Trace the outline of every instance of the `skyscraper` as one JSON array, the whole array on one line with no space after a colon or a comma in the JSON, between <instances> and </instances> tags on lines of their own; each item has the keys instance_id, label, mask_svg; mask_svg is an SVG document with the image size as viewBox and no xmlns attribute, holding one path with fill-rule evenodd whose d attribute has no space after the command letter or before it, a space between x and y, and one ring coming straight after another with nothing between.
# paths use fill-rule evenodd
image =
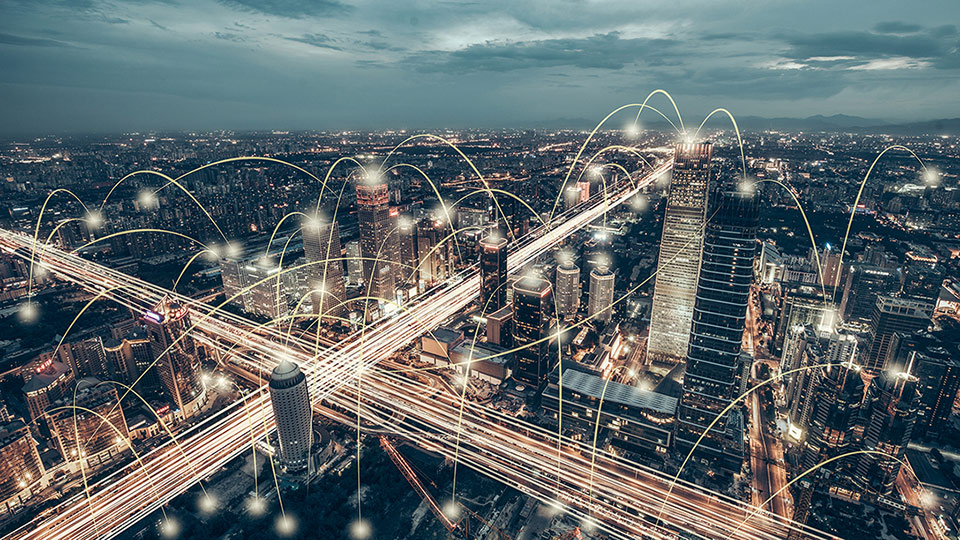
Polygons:
<instances>
[{"instance_id":1,"label":"skyscraper","mask_svg":"<svg viewBox=\"0 0 960 540\"><path fill-rule=\"evenodd\" d=\"M877 298L877 302L874 308L869 331L869 348L863 350L866 352L864 367L869 372L876 373L885 369L887 365L891 351L891 346L895 333L900 332L907 333L924 328L930 323L933 311L933 303L926 300L902 296L888 296L882 295Z\"/></svg>"},{"instance_id":2,"label":"skyscraper","mask_svg":"<svg viewBox=\"0 0 960 540\"><path fill-rule=\"evenodd\" d=\"M419 279L419 273L418 264L419 260L418 251L418 230L417 223L410 216L401 215L398 222L399 246L399 267L400 283L406 287L417 286Z\"/></svg>"},{"instance_id":3,"label":"skyscraper","mask_svg":"<svg viewBox=\"0 0 960 540\"><path fill-rule=\"evenodd\" d=\"M711 178L710 167L712 143L678 144L675 150L672 177L666 204L651 315L651 323L648 342L648 359L671 364L679 363L687 352L696 293L704 226Z\"/></svg>"},{"instance_id":4,"label":"skyscraper","mask_svg":"<svg viewBox=\"0 0 960 540\"><path fill-rule=\"evenodd\" d=\"M869 325L878 295L891 294L898 289L900 281L899 271L895 268L886 268L862 263L852 264L848 274L843 293L843 299L841 305L841 313L844 321L865 326Z\"/></svg>"},{"instance_id":5,"label":"skyscraper","mask_svg":"<svg viewBox=\"0 0 960 540\"><path fill-rule=\"evenodd\" d=\"M303 228L303 242L306 261L310 265L307 269L309 291L313 291L311 297L313 313L333 317L340 317L346 310L346 287L344 277L344 263L341 259L342 255L339 227L336 222L314 220Z\"/></svg>"},{"instance_id":6,"label":"skyscraper","mask_svg":"<svg viewBox=\"0 0 960 540\"><path fill-rule=\"evenodd\" d=\"M912 365L913 373L917 376L920 398L918 404L918 420L914 433L915 437L924 437L935 439L943 435L948 427L954 403L960 388L960 360L952 356L944 347L933 346L924 348L911 354L912 357L908 365Z\"/></svg>"},{"instance_id":7,"label":"skyscraper","mask_svg":"<svg viewBox=\"0 0 960 540\"><path fill-rule=\"evenodd\" d=\"M568 319L574 317L578 310L580 305L580 270L572 261L568 259L557 268L556 278L557 300L557 308L559 316Z\"/></svg>"},{"instance_id":8,"label":"skyscraper","mask_svg":"<svg viewBox=\"0 0 960 540\"><path fill-rule=\"evenodd\" d=\"M308 469L310 462L310 452L313 441L312 412L306 378L297 364L284 357L272 372L269 384L270 395L276 423L280 449L280 462L289 472L296 472Z\"/></svg>"},{"instance_id":9,"label":"skyscraper","mask_svg":"<svg viewBox=\"0 0 960 540\"><path fill-rule=\"evenodd\" d=\"M515 369L513 375L517 380L537 388L546 380L551 369L551 356L547 340L537 343L547 335L553 309L552 288L549 282L538 277L528 276L521 279L514 285L513 304L513 346L519 348L515 355Z\"/></svg>"},{"instance_id":10,"label":"skyscraper","mask_svg":"<svg viewBox=\"0 0 960 540\"><path fill-rule=\"evenodd\" d=\"M814 410L808 431L805 435L802 468L807 469L822 461L844 453L850 448L854 438L854 430L864 396L864 385L860 367L852 363L848 362L839 365L820 369L819 384L816 390L814 400Z\"/></svg>"},{"instance_id":11,"label":"skyscraper","mask_svg":"<svg viewBox=\"0 0 960 540\"><path fill-rule=\"evenodd\" d=\"M910 439L917 420L917 405L918 401L917 378L904 372L894 373L884 371L872 380L867 401L871 403L869 421L864 438L864 450L879 452L885 454L863 454L860 458L855 479L863 485L871 486L884 495L892 493Z\"/></svg>"},{"instance_id":12,"label":"skyscraper","mask_svg":"<svg viewBox=\"0 0 960 540\"><path fill-rule=\"evenodd\" d=\"M591 271L590 276L588 306L588 316L595 317L596 321L605 323L609 322L612 316L614 308L615 276L607 267L599 266Z\"/></svg>"},{"instance_id":13,"label":"skyscraper","mask_svg":"<svg viewBox=\"0 0 960 540\"><path fill-rule=\"evenodd\" d=\"M0 425L0 515L8 516L21 507L41 481L45 471L33 436L29 428L19 419Z\"/></svg>"},{"instance_id":14,"label":"skyscraper","mask_svg":"<svg viewBox=\"0 0 960 540\"><path fill-rule=\"evenodd\" d=\"M502 237L487 237L481 241L481 252L480 263L481 285L480 308L486 313L493 313L503 308L506 304L507 255L507 240Z\"/></svg>"},{"instance_id":15,"label":"skyscraper","mask_svg":"<svg viewBox=\"0 0 960 540\"><path fill-rule=\"evenodd\" d=\"M396 230L398 213L389 207L389 191L386 183L379 184L357 184L356 191L360 240L364 285L370 296L389 301L394 301L396 297L396 286L395 266L398 259L397 238ZM377 309L368 307L368 315Z\"/></svg>"},{"instance_id":16,"label":"skyscraper","mask_svg":"<svg viewBox=\"0 0 960 540\"><path fill-rule=\"evenodd\" d=\"M677 443L679 447L689 449L724 408L737 397L741 367L741 346L752 277L758 218L758 200L755 195L731 191L718 194L716 212L706 229L691 333L678 417ZM727 417L722 417L704 438L700 446L711 458L723 458L721 464L738 469L742 456L742 433L728 432Z\"/></svg>"},{"instance_id":17,"label":"skyscraper","mask_svg":"<svg viewBox=\"0 0 960 540\"><path fill-rule=\"evenodd\" d=\"M201 368L197 345L192 336L187 333L191 326L189 309L165 296L154 309L146 311L143 318L151 344L151 350L156 362L155 368L165 392L186 419L198 412L205 400L205 387L201 378Z\"/></svg>"}]
</instances>

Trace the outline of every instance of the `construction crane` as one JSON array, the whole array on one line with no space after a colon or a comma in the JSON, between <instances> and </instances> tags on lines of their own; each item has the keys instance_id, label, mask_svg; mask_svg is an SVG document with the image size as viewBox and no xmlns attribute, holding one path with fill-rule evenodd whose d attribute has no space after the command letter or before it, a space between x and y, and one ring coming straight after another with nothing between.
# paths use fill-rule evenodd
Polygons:
<instances>
[{"instance_id":1,"label":"construction crane","mask_svg":"<svg viewBox=\"0 0 960 540\"><path fill-rule=\"evenodd\" d=\"M417 493L428 505L428 506L449 532L455 532L458 528L457 523L453 522L442 510L434 498L418 478L410 465L390 441L387 437L380 435L380 442L381 446L412 487Z\"/></svg>"}]
</instances>

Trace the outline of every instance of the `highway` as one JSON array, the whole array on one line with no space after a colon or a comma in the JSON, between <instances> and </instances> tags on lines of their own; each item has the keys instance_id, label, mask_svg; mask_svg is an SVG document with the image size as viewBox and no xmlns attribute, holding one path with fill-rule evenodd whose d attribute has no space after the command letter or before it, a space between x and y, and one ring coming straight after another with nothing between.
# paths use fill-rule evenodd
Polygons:
<instances>
[{"instance_id":1,"label":"highway","mask_svg":"<svg viewBox=\"0 0 960 540\"><path fill-rule=\"evenodd\" d=\"M739 502L681 481L666 500L670 477L598 451L592 491L585 481L589 476L589 454L572 441L565 441L558 456L556 436L487 408L468 403L460 420L459 403L448 399L422 399L424 389L414 380L369 369L380 360L407 346L476 299L480 280L473 269L424 295L409 311L400 311L340 343L338 347L314 349L314 343L294 338L285 343L284 326L265 329L264 334L243 335L252 322L220 311L212 315L210 307L177 295L177 300L189 306L198 336L217 347L245 346L243 357L253 368L267 372L283 354L291 357L305 369L315 404L351 411L357 410L356 373L362 373L362 403L387 411L404 410L403 418L388 415L384 421L397 434L450 457L457 453L462 464L545 501L558 501L576 515L592 514L600 528L619 538L675 538L680 531L691 531L708 538L725 538L753 509ZM89 500L81 495L64 502L52 517L16 531L8 538L64 540L113 537L249 448L252 440L273 428L268 394L263 389L254 397L232 405L181 436L181 449L170 443L143 455L144 470L134 464L91 487ZM154 305L167 291L52 248L43 248L41 265L64 279L138 310ZM561 216L550 230L538 229L516 242L508 263L513 272L608 210L625 201L668 169L669 163L646 175L636 186L622 184L612 189L608 200L595 199ZM738 539L780 539L791 526L789 521L761 512L731 537ZM2 230L0 247L22 254L32 246L32 238ZM805 538L827 538L821 534L805 528ZM661 522L653 523L661 504L665 506ZM456 449L456 427L460 426L461 444Z\"/></svg>"}]
</instances>

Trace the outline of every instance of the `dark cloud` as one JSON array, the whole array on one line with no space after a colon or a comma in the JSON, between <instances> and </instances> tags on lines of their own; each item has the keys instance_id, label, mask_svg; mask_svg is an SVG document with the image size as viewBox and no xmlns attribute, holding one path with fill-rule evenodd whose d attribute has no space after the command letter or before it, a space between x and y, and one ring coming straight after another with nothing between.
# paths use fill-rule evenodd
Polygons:
<instances>
[{"instance_id":1,"label":"dark cloud","mask_svg":"<svg viewBox=\"0 0 960 540\"><path fill-rule=\"evenodd\" d=\"M43 38L37 38L20 36L4 33L0 33L0 44L9 45L33 47L59 47L66 46L66 44L59 41Z\"/></svg>"},{"instance_id":2,"label":"dark cloud","mask_svg":"<svg viewBox=\"0 0 960 540\"><path fill-rule=\"evenodd\" d=\"M236 33L228 32L222 32L218 31L214 33L214 38L221 40L234 42L239 43L245 42L247 40L241 35Z\"/></svg>"},{"instance_id":3,"label":"dark cloud","mask_svg":"<svg viewBox=\"0 0 960 540\"><path fill-rule=\"evenodd\" d=\"M337 0L219 0L222 4L230 6L243 11L257 12L269 15L291 18L310 16L328 16L343 15L352 11L353 7Z\"/></svg>"},{"instance_id":4,"label":"dark cloud","mask_svg":"<svg viewBox=\"0 0 960 540\"><path fill-rule=\"evenodd\" d=\"M339 51L343 50L342 47L335 44L335 40L326 35L314 33L316 34L306 34L296 37L289 37L283 38L287 40L306 44L314 47L323 48Z\"/></svg>"},{"instance_id":5,"label":"dark cloud","mask_svg":"<svg viewBox=\"0 0 960 540\"><path fill-rule=\"evenodd\" d=\"M875 25L874 29L876 32L888 34L903 34L919 32L923 27L919 25L915 24L906 23L898 21L889 21L887 22L882 22Z\"/></svg>"},{"instance_id":6,"label":"dark cloud","mask_svg":"<svg viewBox=\"0 0 960 540\"><path fill-rule=\"evenodd\" d=\"M619 70L630 64L644 62L648 59L665 54L677 45L676 41L668 39L622 38L618 31L584 38L570 38L512 42L489 42L473 45L450 52L432 52L411 60L421 63L421 70L430 71L462 73L476 71L488 71L503 72L524 69L534 69L564 66L593 69Z\"/></svg>"},{"instance_id":7,"label":"dark cloud","mask_svg":"<svg viewBox=\"0 0 960 540\"><path fill-rule=\"evenodd\" d=\"M788 37L786 41L792 48L789 56L798 59L849 55L867 58L876 58L894 56L917 58L939 57L944 51L941 43L936 39L927 35L889 35L858 31L818 33Z\"/></svg>"}]
</instances>

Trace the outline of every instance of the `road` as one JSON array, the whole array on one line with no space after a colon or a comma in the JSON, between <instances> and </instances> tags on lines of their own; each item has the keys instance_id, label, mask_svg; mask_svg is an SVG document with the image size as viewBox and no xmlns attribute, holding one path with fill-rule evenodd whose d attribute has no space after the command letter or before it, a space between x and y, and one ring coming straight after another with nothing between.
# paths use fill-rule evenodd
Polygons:
<instances>
[{"instance_id":1,"label":"road","mask_svg":"<svg viewBox=\"0 0 960 540\"><path fill-rule=\"evenodd\" d=\"M255 370L269 371L281 356L290 356L304 368L315 404L326 403L347 412L357 410L356 374L362 373L362 401L384 411L404 410L403 419L388 415L383 421L400 435L423 447L459 459L462 464L545 501L559 500L570 512L581 515L593 514L605 531L618 538L675 538L677 531L691 531L709 538L721 538L733 531L752 510L739 502L681 481L667 500L670 478L599 451L590 484L590 460L579 444L567 440L558 452L556 436L485 407L468 404L460 415L460 403L442 399L425 400L418 382L370 369L376 362L410 344L473 301L480 287L475 269L426 294L410 311L400 311L333 349L314 350L314 343L286 338L281 327L262 334L245 335L241 329L252 323L221 311L212 316L210 308L177 295L177 300L189 306L197 332L225 347L242 343L248 350L243 356ZM273 428L268 393L262 389L255 396L230 406L181 436L180 445L168 444L142 456L143 467L133 464L92 487L88 498L79 495L62 504L54 516L16 531L10 538L64 540L113 537L249 448L253 440ZM68 280L138 310L154 305L167 291L52 248L42 250L42 265ZM622 186L612 190L612 198L563 215L555 228L537 231L517 241L508 263L513 272L596 217L633 196L637 187ZM735 539L775 539L783 537L791 524L763 512L731 536ZM32 239L3 230L0 243L7 250L30 248ZM649 183L667 169L662 166L643 179ZM660 523L651 524L662 505L664 509ZM807 538L825 538L820 534L806 529Z\"/></svg>"}]
</instances>

